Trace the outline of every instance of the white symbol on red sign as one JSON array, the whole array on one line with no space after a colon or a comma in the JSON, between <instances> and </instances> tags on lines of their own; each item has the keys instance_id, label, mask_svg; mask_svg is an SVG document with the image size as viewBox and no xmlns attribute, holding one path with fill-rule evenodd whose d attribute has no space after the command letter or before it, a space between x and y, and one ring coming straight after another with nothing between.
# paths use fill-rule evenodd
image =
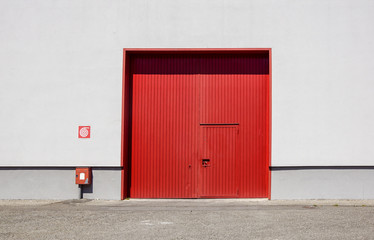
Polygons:
<instances>
[{"instance_id":1,"label":"white symbol on red sign","mask_svg":"<svg viewBox=\"0 0 374 240\"><path fill-rule=\"evenodd\" d=\"M79 126L79 133L78 137L81 138L90 138L90 126Z\"/></svg>"}]
</instances>

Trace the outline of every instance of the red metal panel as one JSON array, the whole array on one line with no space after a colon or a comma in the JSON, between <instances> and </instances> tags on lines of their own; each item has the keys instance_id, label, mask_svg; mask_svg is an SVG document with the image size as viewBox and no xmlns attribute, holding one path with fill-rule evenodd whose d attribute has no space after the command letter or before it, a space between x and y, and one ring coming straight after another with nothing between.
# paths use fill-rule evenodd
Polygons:
<instances>
[{"instance_id":1,"label":"red metal panel","mask_svg":"<svg viewBox=\"0 0 374 240\"><path fill-rule=\"evenodd\" d=\"M238 55L234 54L224 55L206 56L201 57L201 65L203 74L201 74L201 114L200 118L202 123L238 123L240 128L239 141L240 154L236 160L240 166L236 174L239 179L239 197L268 197L268 167L267 163L268 125L268 109L269 59L267 54Z\"/></svg>"},{"instance_id":2,"label":"red metal panel","mask_svg":"<svg viewBox=\"0 0 374 240\"><path fill-rule=\"evenodd\" d=\"M237 144L238 128L234 126L219 126L204 126L201 128L202 132L201 145L201 162L199 180L199 188L198 193L199 197L238 197L238 184L236 176L237 172Z\"/></svg>"},{"instance_id":3,"label":"red metal panel","mask_svg":"<svg viewBox=\"0 0 374 240\"><path fill-rule=\"evenodd\" d=\"M236 51L185 50L187 49L172 50L144 51L137 49L128 54L131 64L126 57L127 66L131 65L124 75L124 82L127 78L126 88L131 88L132 106L123 116L133 116L124 125L123 129L130 129L127 136L131 136L131 141L126 142L126 136L123 136L124 142L131 147L130 163L122 162L131 169L130 196L141 198L191 198L212 196L265 197L270 197L269 167L270 157L270 107L269 50L250 51L246 50ZM211 137L211 144L218 146L229 157L234 148L237 156L224 159L234 162L240 167L229 169L226 174L218 174L221 170L207 174L202 171L203 148L199 141L200 137L218 134L217 142ZM230 142L232 132L221 130L239 128L235 144ZM239 124L232 126L210 128L201 124ZM212 180L203 182L204 175ZM210 134L202 129L211 129ZM213 129L222 129L214 134ZM203 190L204 185L210 189ZM126 191L124 187L123 198Z\"/></svg>"},{"instance_id":4,"label":"red metal panel","mask_svg":"<svg viewBox=\"0 0 374 240\"><path fill-rule=\"evenodd\" d=\"M192 189L193 182L192 175L192 161L197 158L198 151L197 147L198 125L198 92L197 86L198 80L192 73L195 57L181 55L172 57L167 55L139 56L133 58L132 63L133 99L132 152L131 197L140 198L193 198Z\"/></svg>"}]
</instances>

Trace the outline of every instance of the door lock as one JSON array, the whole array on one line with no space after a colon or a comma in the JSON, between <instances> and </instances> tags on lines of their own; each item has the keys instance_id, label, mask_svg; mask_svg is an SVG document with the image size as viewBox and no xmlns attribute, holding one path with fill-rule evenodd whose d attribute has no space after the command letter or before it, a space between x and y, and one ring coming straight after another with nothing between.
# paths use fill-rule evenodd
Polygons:
<instances>
[{"instance_id":1,"label":"door lock","mask_svg":"<svg viewBox=\"0 0 374 240\"><path fill-rule=\"evenodd\" d=\"M202 166L205 167L210 167L210 159L202 159Z\"/></svg>"}]
</instances>

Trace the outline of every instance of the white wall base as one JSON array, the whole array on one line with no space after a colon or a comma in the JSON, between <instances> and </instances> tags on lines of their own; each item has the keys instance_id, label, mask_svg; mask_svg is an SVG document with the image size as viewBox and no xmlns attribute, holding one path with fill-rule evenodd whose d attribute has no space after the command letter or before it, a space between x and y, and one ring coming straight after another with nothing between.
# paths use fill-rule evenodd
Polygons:
<instances>
[{"instance_id":1,"label":"white wall base","mask_svg":"<svg viewBox=\"0 0 374 240\"><path fill-rule=\"evenodd\" d=\"M350 169L346 168L316 169L308 169L287 168L272 171L271 199L276 199L374 199L374 168Z\"/></svg>"},{"instance_id":2,"label":"white wall base","mask_svg":"<svg viewBox=\"0 0 374 240\"><path fill-rule=\"evenodd\" d=\"M374 168L351 169L347 168L313 169L291 168L279 168L272 170L271 199L374 199ZM9 168L0 168L0 199L77 199L81 191L75 183L75 168L19 168L11 167ZM120 168L93 168L92 172L93 178L93 184L90 186L85 186L83 190L83 197L87 199L108 199L119 200L121 192L121 172Z\"/></svg>"},{"instance_id":3,"label":"white wall base","mask_svg":"<svg viewBox=\"0 0 374 240\"><path fill-rule=\"evenodd\" d=\"M12 167L10 168L0 168L0 199L77 199L80 195L80 189L75 183L75 168L18 168ZM119 168L93 168L92 172L93 178L93 184L89 188L88 186L84 187L83 198L94 199L120 199L121 187L121 172Z\"/></svg>"}]
</instances>

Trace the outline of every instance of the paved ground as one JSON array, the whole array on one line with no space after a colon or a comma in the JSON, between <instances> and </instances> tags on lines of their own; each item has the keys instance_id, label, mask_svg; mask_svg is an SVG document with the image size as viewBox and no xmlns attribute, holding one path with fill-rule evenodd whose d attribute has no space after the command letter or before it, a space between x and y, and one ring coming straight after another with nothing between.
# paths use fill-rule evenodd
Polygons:
<instances>
[{"instance_id":1,"label":"paved ground","mask_svg":"<svg viewBox=\"0 0 374 240\"><path fill-rule=\"evenodd\" d=\"M86 200L54 201L0 201L0 239L374 239L374 201L343 201L339 200L319 201L301 201L229 200L137 200L115 201L90 201Z\"/></svg>"}]
</instances>

